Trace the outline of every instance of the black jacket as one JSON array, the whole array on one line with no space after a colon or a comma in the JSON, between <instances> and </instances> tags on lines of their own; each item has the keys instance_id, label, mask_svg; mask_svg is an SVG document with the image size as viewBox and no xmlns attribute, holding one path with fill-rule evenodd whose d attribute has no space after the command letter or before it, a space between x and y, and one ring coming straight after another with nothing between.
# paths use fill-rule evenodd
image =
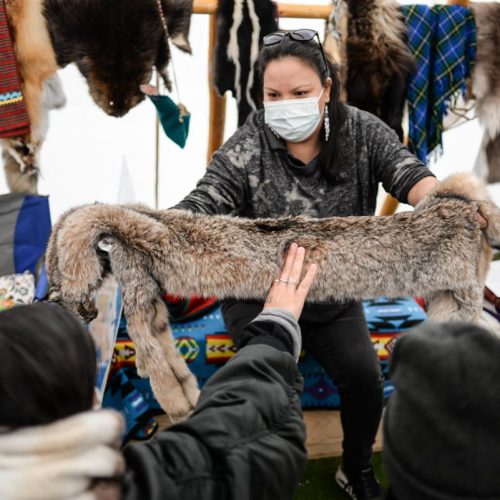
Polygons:
<instances>
[{"instance_id":1,"label":"black jacket","mask_svg":"<svg viewBox=\"0 0 500 500\"><path fill-rule=\"evenodd\" d=\"M302 378L291 355L290 346L273 335L277 327L271 321L250 324L250 344L239 352L207 382L203 389L196 409L187 421L173 426L161 432L150 442L129 445L124 451L127 467L127 473L124 481L123 498L127 500L172 500L176 499L217 500L232 499L239 500L292 499L306 465L305 430L298 393L302 388ZM267 340L273 336L273 347Z\"/></svg>"}]
</instances>

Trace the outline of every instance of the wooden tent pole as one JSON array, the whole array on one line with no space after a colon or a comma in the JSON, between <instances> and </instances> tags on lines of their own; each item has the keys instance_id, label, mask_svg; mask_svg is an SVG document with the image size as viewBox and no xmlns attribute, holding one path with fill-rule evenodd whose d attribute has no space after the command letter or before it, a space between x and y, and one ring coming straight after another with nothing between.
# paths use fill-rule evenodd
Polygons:
<instances>
[{"instance_id":1,"label":"wooden tent pole","mask_svg":"<svg viewBox=\"0 0 500 500\"><path fill-rule=\"evenodd\" d=\"M277 4L278 13L279 17L296 18L328 19L331 12L332 6L328 4L324 5L294 4L290 4L279 2ZM193 14L204 14L215 15L217 8L218 0L194 0L193 5Z\"/></svg>"},{"instance_id":2,"label":"wooden tent pole","mask_svg":"<svg viewBox=\"0 0 500 500\"><path fill-rule=\"evenodd\" d=\"M209 47L208 51L209 65L208 77L209 81L209 138L207 156L207 164L209 163L214 152L222 146L224 135L226 108L226 96L220 96L214 84L214 54L216 39L216 16L210 15L209 40Z\"/></svg>"}]
</instances>

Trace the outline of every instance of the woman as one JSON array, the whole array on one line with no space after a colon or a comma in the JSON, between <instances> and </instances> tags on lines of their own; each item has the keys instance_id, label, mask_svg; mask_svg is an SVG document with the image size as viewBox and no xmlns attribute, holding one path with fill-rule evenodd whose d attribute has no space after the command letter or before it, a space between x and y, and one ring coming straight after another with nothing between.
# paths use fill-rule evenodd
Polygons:
<instances>
[{"instance_id":1,"label":"woman","mask_svg":"<svg viewBox=\"0 0 500 500\"><path fill-rule=\"evenodd\" d=\"M123 426L122 418L115 411L91 411L96 373L96 354L91 338L80 323L72 314L53 304L38 304L18 307L0 314L0 499L5 500L119 499L130 500L180 499L185 500L278 499L291 500L306 465L305 430L298 394L303 382L296 366L301 344L300 330L297 321L316 270L313 264L298 287L289 277L301 276L305 251L292 244L281 274L272 286L266 302L266 310L244 330L245 346L205 384L194 412L186 421L161 432L149 442L130 444L121 454L118 447Z\"/></svg>"},{"instance_id":2,"label":"woman","mask_svg":"<svg viewBox=\"0 0 500 500\"><path fill-rule=\"evenodd\" d=\"M339 102L339 79L333 66L325 57L317 33L311 30L298 30L293 32L271 34L264 38L259 63L263 87L264 109L251 114L244 125L214 154L206 173L191 193L175 207L210 214L229 214L253 218L304 215L315 217L370 215L374 213L379 182L401 202L416 205L437 182L433 174L400 143L396 134L375 116ZM315 357L338 386L341 400L341 418L344 434L342 467L336 472L336 480L354 499L381 499L383 494L371 468L372 447L380 421L383 403L383 382L378 359L372 345L360 303L332 304L306 305L301 321L305 349ZM262 311L262 303L228 300L223 303L224 318L234 342L240 347L243 327Z\"/></svg>"}]
</instances>

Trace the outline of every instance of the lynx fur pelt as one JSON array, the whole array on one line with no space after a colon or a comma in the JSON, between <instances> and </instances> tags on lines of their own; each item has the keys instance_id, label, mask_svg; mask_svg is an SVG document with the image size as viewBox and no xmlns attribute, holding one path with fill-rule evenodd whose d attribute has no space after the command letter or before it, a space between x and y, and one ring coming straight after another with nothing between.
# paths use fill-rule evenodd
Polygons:
<instances>
[{"instance_id":1,"label":"lynx fur pelt","mask_svg":"<svg viewBox=\"0 0 500 500\"><path fill-rule=\"evenodd\" d=\"M111 271L121 285L129 332L137 347L137 367L141 376L149 375L154 393L164 410L175 420L185 417L195 406L198 394L196 382L174 346L170 331L166 307L159 297L161 289L180 296L200 295L249 299L264 299L273 280L278 275L284 252L293 241L307 248L307 264L316 262L320 269L308 297L310 301L344 301L413 295L425 296L429 305L429 318L437 320L476 320L481 312L484 280L492 252L490 246L500 245L500 211L490 200L483 186L469 175L453 176L443 182L420 203L417 211L400 213L390 217L373 216L314 219L303 217L252 220L225 216L208 216L176 210L157 211L140 206L89 205L70 210L59 219L50 238L46 258L51 300L60 302L89 321L97 315L94 298L106 274ZM487 228L482 231L475 218L478 211L489 221Z\"/></svg>"}]
</instances>

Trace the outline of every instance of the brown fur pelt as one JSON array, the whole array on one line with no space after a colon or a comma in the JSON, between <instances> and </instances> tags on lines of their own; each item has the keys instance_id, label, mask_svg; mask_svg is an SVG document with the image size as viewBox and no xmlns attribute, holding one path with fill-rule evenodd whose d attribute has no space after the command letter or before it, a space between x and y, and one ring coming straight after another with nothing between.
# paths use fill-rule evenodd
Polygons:
<instances>
[{"instance_id":1,"label":"brown fur pelt","mask_svg":"<svg viewBox=\"0 0 500 500\"><path fill-rule=\"evenodd\" d=\"M169 86L166 70L169 58L164 32L156 0L44 0L44 12L58 64L62 67L74 62L87 81L90 93L95 103L109 115L118 117L122 116L144 99L144 95L139 85L149 83L154 66L159 71ZM171 41L184 51L191 52L188 38L192 8L192 0L162 0L162 6L166 19Z\"/></svg>"},{"instance_id":2,"label":"brown fur pelt","mask_svg":"<svg viewBox=\"0 0 500 500\"><path fill-rule=\"evenodd\" d=\"M476 101L476 111L480 122L485 130L483 144L485 150L488 166L487 182L500 182L500 49L500 2L491 3L473 3L472 8L477 28L477 57L472 77L472 88Z\"/></svg>"},{"instance_id":3,"label":"brown fur pelt","mask_svg":"<svg viewBox=\"0 0 500 500\"><path fill-rule=\"evenodd\" d=\"M407 31L398 2L394 0L348 0L349 14L347 48L348 66L346 88L348 103L374 114L379 117L398 133L401 140L403 136L402 118L406 94L407 80L415 69L414 59L406 44Z\"/></svg>"},{"instance_id":4,"label":"brown fur pelt","mask_svg":"<svg viewBox=\"0 0 500 500\"><path fill-rule=\"evenodd\" d=\"M332 12L329 19L326 24L325 35L323 46L325 51L336 66L338 71L341 85L339 98L343 102L347 101L346 88L345 90L346 83L348 62L347 57L348 12L347 3L343 0L332 0Z\"/></svg>"},{"instance_id":5,"label":"brown fur pelt","mask_svg":"<svg viewBox=\"0 0 500 500\"><path fill-rule=\"evenodd\" d=\"M21 78L22 90L31 124L30 135L3 140L3 154L8 186L14 192L36 193L39 170L39 155L48 127L46 111L43 104L43 85L59 68L74 62L87 81L92 99L109 115L121 117L145 98L139 86L150 81L154 66L158 69L168 87L167 67L169 56L163 29L155 0L6 0L6 11L13 36L15 52ZM193 0L162 0L162 6L165 14L172 43L184 51L191 52L188 37Z\"/></svg>"},{"instance_id":6,"label":"brown fur pelt","mask_svg":"<svg viewBox=\"0 0 500 500\"><path fill-rule=\"evenodd\" d=\"M37 131L38 138L20 137L13 137L2 140L2 156L5 175L8 187L11 192L37 194L38 179L40 171L40 153L48 126L48 119L49 111L63 107L67 101L63 91L61 81L56 73L42 83L42 106L41 111L43 118L40 122Z\"/></svg>"},{"instance_id":7,"label":"brown fur pelt","mask_svg":"<svg viewBox=\"0 0 500 500\"><path fill-rule=\"evenodd\" d=\"M58 67L43 14L43 0L6 0L5 5L14 44L15 53L21 81L21 88L29 117L31 126L30 133L24 136L6 139L2 141L2 154L4 161L4 168L9 189L14 192L31 193L36 193L37 189L38 169L38 154L45 138L47 127L47 114L44 109L43 102L43 90L44 82L55 74Z\"/></svg>"},{"instance_id":8,"label":"brown fur pelt","mask_svg":"<svg viewBox=\"0 0 500 500\"><path fill-rule=\"evenodd\" d=\"M474 178L464 174L451 177L437 186L420 204L417 211L400 213L390 217L351 217L316 219L301 217L250 220L225 216L208 216L176 210L157 211L138 206L91 205L73 209L62 216L55 226L47 248L46 262L50 285L50 299L62 303L89 321L96 315L95 296L106 273L112 272L122 287L124 308L131 338L136 342L139 374L150 376L152 388L163 409L174 419L184 418L195 405L198 393L195 380L175 348L170 333L166 307L158 297L162 289L179 296L199 295L251 299L264 299L273 280L278 274L284 253L292 241L307 248L307 263L316 262L320 269L307 299L311 301L344 301L413 295L425 296L428 300L430 319L478 320L482 305L484 280L492 252L490 246L500 245L500 210L491 202L484 187ZM489 222L488 227L482 231L475 218L479 210Z\"/></svg>"}]
</instances>

